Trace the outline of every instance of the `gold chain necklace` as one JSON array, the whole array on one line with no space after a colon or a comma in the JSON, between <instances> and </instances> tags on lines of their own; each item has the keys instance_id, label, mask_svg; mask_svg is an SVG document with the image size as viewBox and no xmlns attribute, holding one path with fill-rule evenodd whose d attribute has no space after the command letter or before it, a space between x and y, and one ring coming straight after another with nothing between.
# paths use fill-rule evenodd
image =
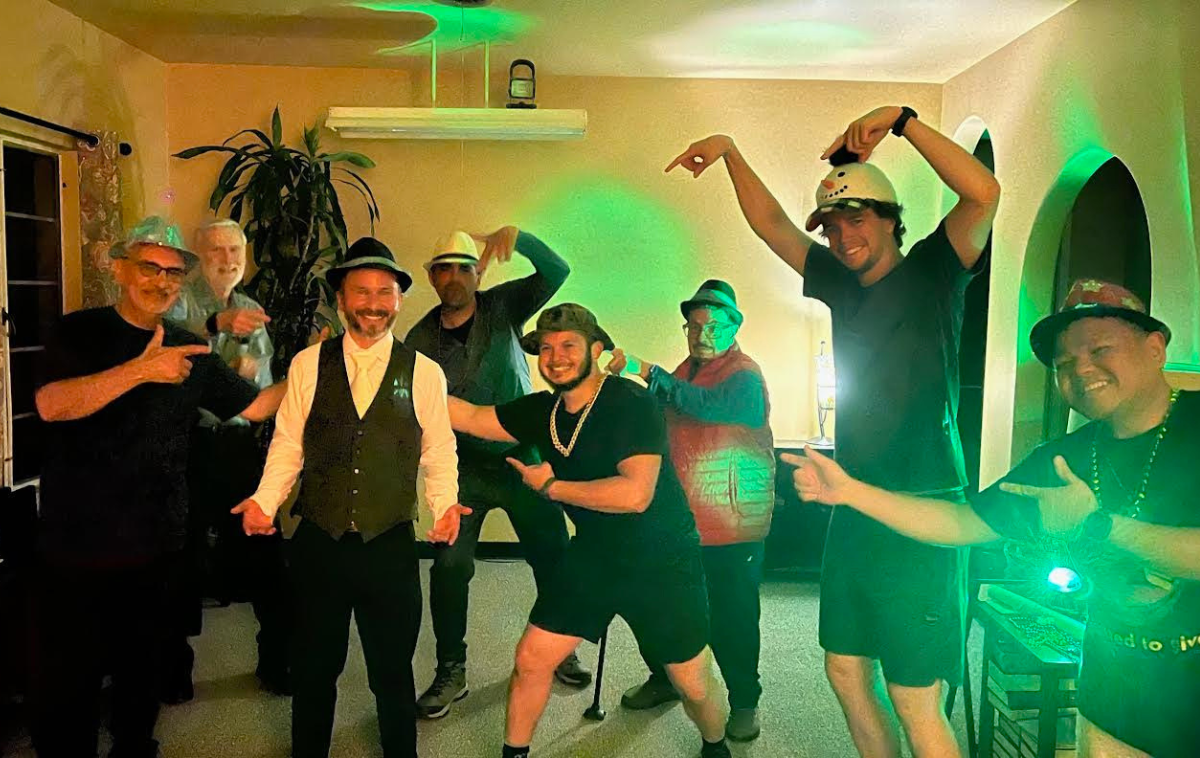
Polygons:
<instances>
[{"instance_id":1,"label":"gold chain necklace","mask_svg":"<svg viewBox=\"0 0 1200 758\"><path fill-rule=\"evenodd\" d=\"M1142 478L1128 505L1122 508L1114 508L1109 510L1131 518L1136 518L1140 515L1141 507L1146 498L1146 494L1160 446L1167 432L1171 415L1180 394L1178 390L1173 390L1170 395L1169 406L1156 435L1148 458L1142 472ZM1099 506L1104 507L1101 496L1101 488L1099 458L1099 432L1093 435L1091 450L1091 479L1089 483ZM1114 478L1120 483L1113 467ZM1124 491L1124 484L1120 485Z\"/></svg>"},{"instance_id":2,"label":"gold chain necklace","mask_svg":"<svg viewBox=\"0 0 1200 758\"><path fill-rule=\"evenodd\" d=\"M608 376L607 374L601 376L600 381L592 397L584 409L576 425L569 443L564 448L557 433L557 412L562 401L563 395L559 394L552 409L549 422L551 439L554 446L564 458L569 457L574 448L582 428Z\"/></svg>"}]
</instances>

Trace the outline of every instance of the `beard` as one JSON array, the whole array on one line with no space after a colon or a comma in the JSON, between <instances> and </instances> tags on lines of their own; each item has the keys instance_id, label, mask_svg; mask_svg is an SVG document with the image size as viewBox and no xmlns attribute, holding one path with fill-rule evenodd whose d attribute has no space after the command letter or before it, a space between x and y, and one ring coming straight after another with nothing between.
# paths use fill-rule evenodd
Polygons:
<instances>
[{"instance_id":1,"label":"beard","mask_svg":"<svg viewBox=\"0 0 1200 758\"><path fill-rule=\"evenodd\" d=\"M346 314L350 330L370 339L377 338L390 331L397 317L397 312L362 309L351 313ZM387 320L379 324L368 324L361 320L367 317L383 317Z\"/></svg>"},{"instance_id":2,"label":"beard","mask_svg":"<svg viewBox=\"0 0 1200 758\"><path fill-rule=\"evenodd\" d=\"M451 282L444 287L438 293L443 306L455 310L464 308L470 304L473 295L469 292L465 286L457 282Z\"/></svg>"},{"instance_id":3,"label":"beard","mask_svg":"<svg viewBox=\"0 0 1200 758\"><path fill-rule=\"evenodd\" d=\"M593 360L590 351L586 353L577 375L566 381L559 383L552 380L548 377L546 372L539 369L539 373L556 394L559 394L573 390L581 384L591 375L593 368Z\"/></svg>"}]
</instances>

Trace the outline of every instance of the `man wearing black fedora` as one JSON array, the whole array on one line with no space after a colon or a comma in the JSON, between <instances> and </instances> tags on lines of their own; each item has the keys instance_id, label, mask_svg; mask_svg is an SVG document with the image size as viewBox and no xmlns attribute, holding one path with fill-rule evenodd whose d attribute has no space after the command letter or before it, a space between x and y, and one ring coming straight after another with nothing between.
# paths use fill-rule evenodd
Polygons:
<instances>
[{"instance_id":1,"label":"man wearing black fedora","mask_svg":"<svg viewBox=\"0 0 1200 758\"><path fill-rule=\"evenodd\" d=\"M1163 371L1170 332L1130 291L1110 283L1084 279L1073 285L1061 310L1037 323L1030 334L1033 352L1051 371L1065 401L1092 422L1039 448L965 508L942 500L890 493L848 476L836 463L809 450L806 458L784 457L798 466L793 479L802 499L848 506L915 540L942 545L982 544L1008 538L1046 549L1047 558L1068 556L1078 573L1091 583L1078 686L1078 737L1080 758L1191 758L1200 744L1200 724L1194 711L1200 699L1200 509L1194 504L1200 481L1200 393L1172 390Z\"/></svg>"},{"instance_id":2,"label":"man wearing black fedora","mask_svg":"<svg viewBox=\"0 0 1200 758\"><path fill-rule=\"evenodd\" d=\"M744 319L731 284L714 278L704 282L693 296L680 304L689 355L672 373L618 350L608 370L613 373L624 371L640 376L665 410L672 462L699 529L711 619L710 645L728 688L730 712L725 735L735 741L751 741L760 734L757 709L762 691L758 669L760 648L760 589L765 538L770 529L775 495L775 465L767 389L759 364L742 352L736 338ZM649 659L650 679L624 693L621 705L632 710L642 710L680 698L660 664Z\"/></svg>"},{"instance_id":3,"label":"man wearing black fedora","mask_svg":"<svg viewBox=\"0 0 1200 758\"><path fill-rule=\"evenodd\" d=\"M389 248L373 238L361 238L349 248L345 262L327 272L348 330L342 339L324 341L299 353L290 366L288 392L279 413L262 480L255 494L236 508L247 534L272 534L272 517L299 478L302 484L294 512L301 520L288 546L297 617L293 680L292 755L296 758L326 758L331 741L338 680L346 659L351 613L358 624L371 690L375 694L384 755L388 758L416 757L415 690L411 661L419 631L422 606L415 536L418 468L424 475L426 501L437 519L430 540L454 542L459 519L456 446L447 411L445 378L437 364L394 338L391 329L412 277L397 265Z\"/></svg>"}]
</instances>

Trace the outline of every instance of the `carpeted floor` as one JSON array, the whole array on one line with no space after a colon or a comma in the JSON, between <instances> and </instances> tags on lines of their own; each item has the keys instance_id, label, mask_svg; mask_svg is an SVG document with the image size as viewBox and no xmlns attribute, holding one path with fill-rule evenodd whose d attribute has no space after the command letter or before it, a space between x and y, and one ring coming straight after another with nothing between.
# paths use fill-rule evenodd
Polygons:
<instances>
[{"instance_id":1,"label":"carpeted floor","mask_svg":"<svg viewBox=\"0 0 1200 758\"><path fill-rule=\"evenodd\" d=\"M260 692L253 676L255 623L248 604L206 611L204 634L193 642L197 652L195 701L163 709L158 730L163 758L285 758L288 754L289 700ZM817 591L815 583L772 581L763 586L762 736L751 744L733 746L735 756L839 758L856 756L835 700L824 679L821 652L816 643ZM534 595L531 573L523 563L480 562L473 586L468 641L470 694L445 719L420 725L420 755L453 758L492 758L500 755L505 693L512 653ZM642 713L623 712L619 705L620 693L645 677L629 628L618 620L612 628L602 698L609 717L599 724L580 718L591 701L592 690L576 691L557 685L534 742L534 754L543 758L651 758L699 755L699 736L678 705ZM350 658L342 675L332 756L347 758L379 757L378 731L357 635L352 633ZM415 662L418 690L429 684L434 666L434 640L426 614ZM33 758L27 742L21 738L4 753L5 758ZM585 643L579 655L590 668L595 666L597 649ZM953 720L965 747L961 699ZM972 653L972 670L978 671L979 651Z\"/></svg>"}]
</instances>

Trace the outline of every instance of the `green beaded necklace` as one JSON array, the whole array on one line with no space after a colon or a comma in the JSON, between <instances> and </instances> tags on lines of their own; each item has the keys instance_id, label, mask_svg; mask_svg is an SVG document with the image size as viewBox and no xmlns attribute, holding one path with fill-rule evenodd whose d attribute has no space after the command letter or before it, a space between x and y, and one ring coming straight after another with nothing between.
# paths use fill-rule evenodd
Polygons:
<instances>
[{"instance_id":1,"label":"green beaded necklace","mask_svg":"<svg viewBox=\"0 0 1200 758\"><path fill-rule=\"evenodd\" d=\"M1102 501L1101 492L1099 457L1099 428L1093 435L1091 450L1091 476L1089 484L1101 509L1109 510L1129 518L1137 518L1145 498L1153 467L1162 442L1167 433L1168 423L1180 393L1174 389L1170 395L1169 407L1160 426L1147 461L1144 467L1141 481L1133 497L1126 507L1118 509L1105 509Z\"/></svg>"}]
</instances>

